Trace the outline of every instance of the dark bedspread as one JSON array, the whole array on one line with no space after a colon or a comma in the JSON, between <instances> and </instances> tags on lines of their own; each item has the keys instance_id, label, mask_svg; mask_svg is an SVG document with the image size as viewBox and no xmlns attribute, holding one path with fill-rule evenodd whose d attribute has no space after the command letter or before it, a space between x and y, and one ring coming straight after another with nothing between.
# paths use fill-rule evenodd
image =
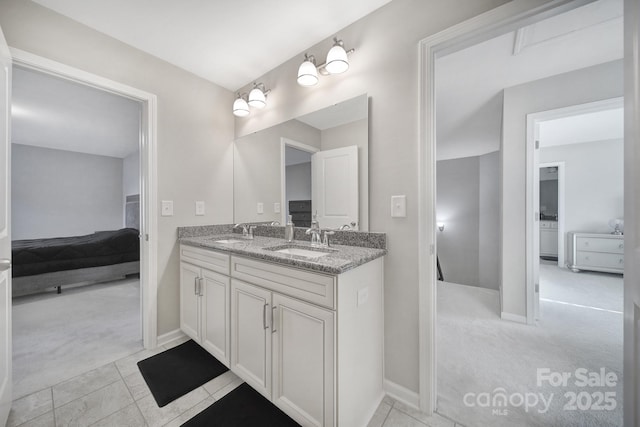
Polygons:
<instances>
[{"instance_id":1,"label":"dark bedspread","mask_svg":"<svg viewBox=\"0 0 640 427\"><path fill-rule=\"evenodd\" d=\"M139 231L130 227L115 231L101 231L90 235L56 238L22 240L12 241L12 277L28 276L52 272L110 265L139 260Z\"/></svg>"}]
</instances>

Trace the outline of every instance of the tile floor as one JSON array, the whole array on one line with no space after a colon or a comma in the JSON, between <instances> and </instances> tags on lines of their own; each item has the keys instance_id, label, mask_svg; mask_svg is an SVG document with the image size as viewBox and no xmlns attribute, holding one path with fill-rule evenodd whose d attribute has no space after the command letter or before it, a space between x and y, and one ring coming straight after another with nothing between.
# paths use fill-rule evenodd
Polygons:
<instances>
[{"instance_id":1,"label":"tile floor","mask_svg":"<svg viewBox=\"0 0 640 427\"><path fill-rule=\"evenodd\" d=\"M7 427L93 426L134 427L140 426L157 427L177 427L218 400L241 384L242 380L229 371L162 408L158 407L137 367L137 362L181 343L187 339L183 338L154 350L144 350L119 360L14 401ZM437 415L430 417L386 396L369 423L369 427L456 427L456 423Z\"/></svg>"}]
</instances>

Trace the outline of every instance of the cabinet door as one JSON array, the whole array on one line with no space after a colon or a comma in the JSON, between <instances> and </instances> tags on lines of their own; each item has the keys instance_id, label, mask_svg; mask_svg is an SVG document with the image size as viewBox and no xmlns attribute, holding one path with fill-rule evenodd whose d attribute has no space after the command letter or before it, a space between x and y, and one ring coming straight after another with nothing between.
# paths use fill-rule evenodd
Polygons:
<instances>
[{"instance_id":1,"label":"cabinet door","mask_svg":"<svg viewBox=\"0 0 640 427\"><path fill-rule=\"evenodd\" d=\"M271 292L255 286L232 279L231 284L231 370L267 398L271 399L271 349L270 314Z\"/></svg>"},{"instance_id":2,"label":"cabinet door","mask_svg":"<svg viewBox=\"0 0 640 427\"><path fill-rule=\"evenodd\" d=\"M200 342L200 329L199 325L200 313L200 302L199 297L196 292L198 278L200 277L200 268L187 263L180 263L180 327L183 332L197 342Z\"/></svg>"},{"instance_id":3,"label":"cabinet door","mask_svg":"<svg viewBox=\"0 0 640 427\"><path fill-rule=\"evenodd\" d=\"M273 298L273 402L290 416L303 425L324 426L334 426L334 312L274 293Z\"/></svg>"},{"instance_id":4,"label":"cabinet door","mask_svg":"<svg viewBox=\"0 0 640 427\"><path fill-rule=\"evenodd\" d=\"M202 269L201 324L201 336L202 340L201 345L222 363L229 367L229 341L230 327L229 323L230 291L230 279L227 277L206 269Z\"/></svg>"}]
</instances>

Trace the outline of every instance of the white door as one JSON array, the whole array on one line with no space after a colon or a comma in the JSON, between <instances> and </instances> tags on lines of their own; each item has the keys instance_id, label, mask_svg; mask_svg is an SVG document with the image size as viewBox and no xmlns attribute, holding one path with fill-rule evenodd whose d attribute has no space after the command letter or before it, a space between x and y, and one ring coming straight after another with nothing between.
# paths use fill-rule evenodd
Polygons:
<instances>
[{"instance_id":1,"label":"white door","mask_svg":"<svg viewBox=\"0 0 640 427\"><path fill-rule=\"evenodd\" d=\"M359 201L358 178L358 149L356 145L342 148L317 152L312 157L312 204L313 214L317 211L319 224L323 228L337 228L345 224L356 230L359 228Z\"/></svg>"},{"instance_id":2,"label":"white door","mask_svg":"<svg viewBox=\"0 0 640 427\"><path fill-rule=\"evenodd\" d=\"M11 76L11 58L7 44L0 28L0 152L0 193L0 425L5 425L11 408L12 398L12 358L11 335L12 326L11 319L11 272L10 268L11 258L10 213L10 102Z\"/></svg>"},{"instance_id":3,"label":"white door","mask_svg":"<svg viewBox=\"0 0 640 427\"><path fill-rule=\"evenodd\" d=\"M180 263L180 327L183 332L197 342L200 342L200 329L199 325L200 315L199 281L200 273L200 269L187 263Z\"/></svg>"},{"instance_id":4,"label":"white door","mask_svg":"<svg viewBox=\"0 0 640 427\"><path fill-rule=\"evenodd\" d=\"M271 333L270 329L271 315L271 293L261 288L232 279L231 288L231 340L232 344L231 355L231 370L268 399L271 399Z\"/></svg>"},{"instance_id":5,"label":"white door","mask_svg":"<svg viewBox=\"0 0 640 427\"><path fill-rule=\"evenodd\" d=\"M201 313L201 330L202 346L227 367L229 367L229 337L230 327L229 323L230 291L230 278L202 268Z\"/></svg>"},{"instance_id":6,"label":"white door","mask_svg":"<svg viewBox=\"0 0 640 427\"><path fill-rule=\"evenodd\" d=\"M334 366L334 316L333 312L284 296L273 294L274 315L273 334L273 402L285 412L301 424L328 427L334 426L333 412Z\"/></svg>"}]
</instances>

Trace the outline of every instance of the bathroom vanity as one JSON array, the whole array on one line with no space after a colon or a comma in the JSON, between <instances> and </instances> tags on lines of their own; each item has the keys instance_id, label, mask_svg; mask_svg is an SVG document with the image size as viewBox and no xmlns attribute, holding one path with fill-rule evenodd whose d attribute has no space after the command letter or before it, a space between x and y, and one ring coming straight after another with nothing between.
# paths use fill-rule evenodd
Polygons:
<instances>
[{"instance_id":1,"label":"bathroom vanity","mask_svg":"<svg viewBox=\"0 0 640 427\"><path fill-rule=\"evenodd\" d=\"M291 244L279 238L257 236L246 240L236 233L180 238L180 317L181 329L251 386L303 426L366 426L383 396L383 256L386 252L384 248L335 245L331 248L312 247L309 242L295 241Z\"/></svg>"}]
</instances>

